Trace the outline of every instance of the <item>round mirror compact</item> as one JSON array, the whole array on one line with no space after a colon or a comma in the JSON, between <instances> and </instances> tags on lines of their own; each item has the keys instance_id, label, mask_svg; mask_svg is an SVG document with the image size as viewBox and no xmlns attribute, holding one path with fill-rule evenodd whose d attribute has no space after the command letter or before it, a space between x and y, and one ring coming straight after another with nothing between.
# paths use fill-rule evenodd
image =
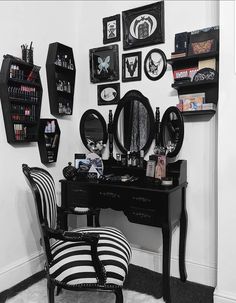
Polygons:
<instances>
[{"instance_id":1,"label":"round mirror compact","mask_svg":"<svg viewBox=\"0 0 236 303\"><path fill-rule=\"evenodd\" d=\"M167 150L167 157L175 157L179 152L182 146L183 141L184 137L184 123L182 115L178 108L174 106L170 106L164 113L161 121L160 134L161 143L163 147Z\"/></svg>"},{"instance_id":2,"label":"round mirror compact","mask_svg":"<svg viewBox=\"0 0 236 303\"><path fill-rule=\"evenodd\" d=\"M123 98L119 102L117 108L114 115L113 129L114 139L118 147L122 153L127 153L127 151L138 152L142 150L146 153L152 142L154 135L154 115L148 99L140 92L136 90L131 90L125 94Z\"/></svg>"},{"instance_id":3,"label":"round mirror compact","mask_svg":"<svg viewBox=\"0 0 236 303\"><path fill-rule=\"evenodd\" d=\"M80 132L81 138L83 143L89 151L96 153L100 155L105 146L107 142L107 138L108 136L106 127L106 123L102 115L97 111L93 109L90 109L85 112L82 116L80 122Z\"/></svg>"}]
</instances>

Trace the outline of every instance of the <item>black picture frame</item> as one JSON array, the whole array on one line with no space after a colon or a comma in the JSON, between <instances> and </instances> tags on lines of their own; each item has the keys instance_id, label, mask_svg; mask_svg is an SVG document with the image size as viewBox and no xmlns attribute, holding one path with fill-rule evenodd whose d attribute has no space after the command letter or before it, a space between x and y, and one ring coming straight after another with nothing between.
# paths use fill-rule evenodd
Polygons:
<instances>
[{"instance_id":1,"label":"black picture frame","mask_svg":"<svg viewBox=\"0 0 236 303\"><path fill-rule=\"evenodd\" d=\"M147 54L144 61L144 70L146 77L153 81L160 80L158 79L162 78L166 71L167 67L167 59L165 53L161 50L157 48L150 50Z\"/></svg>"},{"instance_id":2,"label":"black picture frame","mask_svg":"<svg viewBox=\"0 0 236 303\"><path fill-rule=\"evenodd\" d=\"M142 55L141 51L137 52L134 52L130 53L122 54L122 82L139 81L141 80L141 71L142 59Z\"/></svg>"},{"instance_id":3,"label":"black picture frame","mask_svg":"<svg viewBox=\"0 0 236 303\"><path fill-rule=\"evenodd\" d=\"M118 44L113 44L115 45L111 45L102 47L94 48L89 50L90 64L90 79L91 83L97 83L114 81L118 81L119 79L119 55Z\"/></svg>"},{"instance_id":4,"label":"black picture frame","mask_svg":"<svg viewBox=\"0 0 236 303\"><path fill-rule=\"evenodd\" d=\"M164 19L164 1L160 1L152 4L136 8L122 12L123 34L123 49L125 50L135 48L142 47L150 45L163 43L165 42Z\"/></svg>"},{"instance_id":5,"label":"black picture frame","mask_svg":"<svg viewBox=\"0 0 236 303\"><path fill-rule=\"evenodd\" d=\"M120 99L120 83L109 83L111 84L107 84L99 85L97 87L97 97L98 105L111 105L118 104L118 103Z\"/></svg>"},{"instance_id":6,"label":"black picture frame","mask_svg":"<svg viewBox=\"0 0 236 303\"><path fill-rule=\"evenodd\" d=\"M103 44L113 43L119 41L120 41L120 14L119 14L112 16L103 18Z\"/></svg>"}]
</instances>

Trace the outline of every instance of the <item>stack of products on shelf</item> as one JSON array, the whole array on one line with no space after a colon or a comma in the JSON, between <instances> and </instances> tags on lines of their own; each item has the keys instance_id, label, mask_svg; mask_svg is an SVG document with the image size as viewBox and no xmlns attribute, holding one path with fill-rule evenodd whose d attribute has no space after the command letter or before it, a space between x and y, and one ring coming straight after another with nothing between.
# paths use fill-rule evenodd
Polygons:
<instances>
[{"instance_id":1,"label":"stack of products on shelf","mask_svg":"<svg viewBox=\"0 0 236 303\"><path fill-rule=\"evenodd\" d=\"M205 103L205 93L197 93L193 94L189 94L179 95L179 104L176 105L179 110L183 112L190 111L212 110L216 110L216 105L213 103Z\"/></svg>"},{"instance_id":2,"label":"stack of products on shelf","mask_svg":"<svg viewBox=\"0 0 236 303\"><path fill-rule=\"evenodd\" d=\"M69 56L65 54L66 55L57 55L57 57L55 63L56 65L61 66L65 68L67 68L73 70L74 70L74 66L72 62L72 59L67 57Z\"/></svg>"}]
</instances>

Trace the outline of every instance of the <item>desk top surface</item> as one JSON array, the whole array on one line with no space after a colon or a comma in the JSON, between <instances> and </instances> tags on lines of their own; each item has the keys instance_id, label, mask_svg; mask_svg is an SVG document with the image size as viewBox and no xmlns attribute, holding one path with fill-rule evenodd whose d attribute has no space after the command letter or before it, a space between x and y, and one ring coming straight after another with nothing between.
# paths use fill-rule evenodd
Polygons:
<instances>
[{"instance_id":1,"label":"desk top surface","mask_svg":"<svg viewBox=\"0 0 236 303\"><path fill-rule=\"evenodd\" d=\"M109 188L114 189L121 189L138 190L153 191L157 192L170 193L184 187L187 187L187 182L184 182L178 185L165 186L157 183L154 181L147 182L149 181L141 182L139 181L131 183L127 183L123 182L117 183L104 182L97 180L75 180L77 181L63 179L59 181L62 183L66 183L72 185L77 185L93 187L101 187L109 189Z\"/></svg>"}]
</instances>

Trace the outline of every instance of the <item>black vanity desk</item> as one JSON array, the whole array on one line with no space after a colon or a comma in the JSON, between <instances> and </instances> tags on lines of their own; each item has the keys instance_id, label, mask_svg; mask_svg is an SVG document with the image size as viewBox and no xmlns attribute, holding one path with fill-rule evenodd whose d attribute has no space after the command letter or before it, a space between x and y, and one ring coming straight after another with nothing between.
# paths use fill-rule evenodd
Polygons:
<instances>
[{"instance_id":1,"label":"black vanity desk","mask_svg":"<svg viewBox=\"0 0 236 303\"><path fill-rule=\"evenodd\" d=\"M151 226L161 227L163 236L163 299L169 303L171 302L170 289L170 264L171 250L172 230L178 223L180 226L179 252L179 263L180 279L186 282L185 254L187 227L186 196L187 179L186 174L187 164L185 160L180 160L171 164L167 169L167 174L174 178L174 186L163 186L148 182L142 182L135 184L120 184L102 183L98 181L91 181L87 180L79 181L74 181L60 180L61 184L62 212L64 227L67 227L67 217L65 214L76 206L86 206L97 208L109 208L124 212L130 222Z\"/></svg>"}]
</instances>

